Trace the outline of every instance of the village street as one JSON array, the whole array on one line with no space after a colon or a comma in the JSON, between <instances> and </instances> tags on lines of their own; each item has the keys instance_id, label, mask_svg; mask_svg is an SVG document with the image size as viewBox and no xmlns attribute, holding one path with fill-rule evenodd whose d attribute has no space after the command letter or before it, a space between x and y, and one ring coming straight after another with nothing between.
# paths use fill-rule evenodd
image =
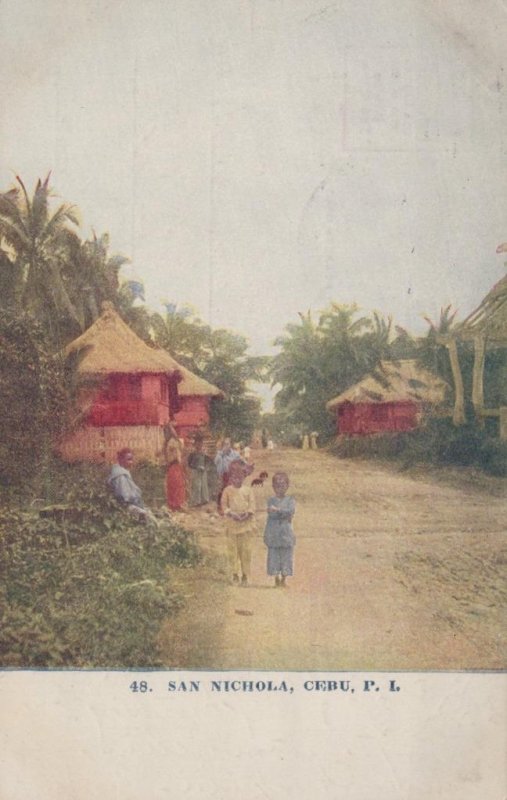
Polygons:
<instances>
[{"instance_id":1,"label":"village street","mask_svg":"<svg viewBox=\"0 0 507 800\"><path fill-rule=\"evenodd\" d=\"M266 551L262 541L264 514L258 513L259 532L254 547L251 585L246 589L227 584L224 572L220 580L204 577L196 587L187 586L188 609L163 632L168 666L218 669L317 670L497 669L507 667L505 568L507 564L506 505L501 479L481 479L479 488L465 475L452 485L445 471L415 477L365 461L340 460L322 451L280 450L255 452L256 472L266 468L270 477L262 488L256 488L258 509L263 509L271 492L271 474L280 468L288 471L297 505L294 527L297 536L295 574L288 589L274 588L265 568ZM199 531L202 545L208 550L226 555L220 520L206 520L206 514L193 512L187 524Z\"/></svg>"}]
</instances>

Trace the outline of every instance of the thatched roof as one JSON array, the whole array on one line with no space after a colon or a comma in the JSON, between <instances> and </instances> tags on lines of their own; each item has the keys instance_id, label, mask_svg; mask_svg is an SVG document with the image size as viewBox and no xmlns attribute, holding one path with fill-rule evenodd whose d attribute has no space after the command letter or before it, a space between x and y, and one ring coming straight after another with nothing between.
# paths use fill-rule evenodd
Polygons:
<instances>
[{"instance_id":1,"label":"thatched roof","mask_svg":"<svg viewBox=\"0 0 507 800\"><path fill-rule=\"evenodd\" d=\"M503 343L507 342L507 276L494 285L480 304L461 324L456 326L450 335L454 335L462 339L469 339L481 334L485 334L491 342Z\"/></svg>"},{"instance_id":2,"label":"thatched roof","mask_svg":"<svg viewBox=\"0 0 507 800\"><path fill-rule=\"evenodd\" d=\"M409 359L394 361L383 360L370 374L327 403L326 407L330 410L345 402L358 403L379 403L412 401L419 403L440 404L444 402L448 388L447 383L426 369L419 366L416 360Z\"/></svg>"},{"instance_id":3,"label":"thatched roof","mask_svg":"<svg viewBox=\"0 0 507 800\"><path fill-rule=\"evenodd\" d=\"M163 352L174 366L173 369L179 371L184 378L178 385L178 393L183 396L187 395L198 396L213 396L224 397L224 393L217 387L193 373L188 369L178 363L165 351L156 351Z\"/></svg>"},{"instance_id":4,"label":"thatched roof","mask_svg":"<svg viewBox=\"0 0 507 800\"><path fill-rule=\"evenodd\" d=\"M134 333L122 319L111 304L104 304L105 308L102 314L85 332L66 347L66 355L82 350L82 356L78 368L79 373L93 375L104 375L113 373L144 374L148 373L165 374L179 371L184 378L178 385L179 395L198 395L223 396L222 391L179 364L163 349L150 347Z\"/></svg>"}]
</instances>

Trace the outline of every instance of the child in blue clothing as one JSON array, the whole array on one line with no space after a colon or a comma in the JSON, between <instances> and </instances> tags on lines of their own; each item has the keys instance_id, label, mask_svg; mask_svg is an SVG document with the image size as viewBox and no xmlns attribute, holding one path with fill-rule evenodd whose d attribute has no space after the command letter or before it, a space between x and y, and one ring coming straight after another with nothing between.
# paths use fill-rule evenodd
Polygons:
<instances>
[{"instance_id":1,"label":"child in blue clothing","mask_svg":"<svg viewBox=\"0 0 507 800\"><path fill-rule=\"evenodd\" d=\"M295 501L293 497L286 495L289 485L289 479L286 472L278 472L273 476L272 483L275 496L268 499L267 506L267 512L268 516L264 533L264 542L268 548L267 559L267 574L275 577L275 586L286 587L286 578L293 575L293 554L295 542L295 538L291 523L295 512Z\"/></svg>"}]
</instances>

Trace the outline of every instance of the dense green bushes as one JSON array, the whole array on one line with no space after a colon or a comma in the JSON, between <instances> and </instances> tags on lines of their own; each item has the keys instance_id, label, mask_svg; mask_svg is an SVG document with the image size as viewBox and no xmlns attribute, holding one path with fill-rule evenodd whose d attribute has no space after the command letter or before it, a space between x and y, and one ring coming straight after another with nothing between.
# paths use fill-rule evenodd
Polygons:
<instances>
[{"instance_id":1,"label":"dense green bushes","mask_svg":"<svg viewBox=\"0 0 507 800\"><path fill-rule=\"evenodd\" d=\"M54 352L49 343L48 333L40 321L29 315L16 311L3 309L0 321L0 444L0 487L13 486L24 482L35 474L40 474L50 456L54 441L67 430L73 412L71 363L64 364L62 357Z\"/></svg>"},{"instance_id":2,"label":"dense green bushes","mask_svg":"<svg viewBox=\"0 0 507 800\"><path fill-rule=\"evenodd\" d=\"M156 644L156 637L162 620L181 606L183 600L169 585L166 567L169 563L190 568L199 562L200 552L191 535L168 520L162 522L160 528L135 522L112 500L102 485L101 469L62 467L61 479L51 486L52 501L65 501L63 505L52 505L43 512L3 509L0 521L0 568L3 578L3 587L0 593L0 665L15 667L147 667L160 665Z\"/></svg>"},{"instance_id":3,"label":"dense green bushes","mask_svg":"<svg viewBox=\"0 0 507 800\"><path fill-rule=\"evenodd\" d=\"M340 457L364 457L399 461L404 468L420 463L428 463L448 465L474 466L482 469L489 474L499 476L507 476L507 443L494 438L488 433L472 425L455 427L448 419L436 419L428 421L423 427L410 432L383 434L360 437L340 437L330 450Z\"/></svg>"}]
</instances>

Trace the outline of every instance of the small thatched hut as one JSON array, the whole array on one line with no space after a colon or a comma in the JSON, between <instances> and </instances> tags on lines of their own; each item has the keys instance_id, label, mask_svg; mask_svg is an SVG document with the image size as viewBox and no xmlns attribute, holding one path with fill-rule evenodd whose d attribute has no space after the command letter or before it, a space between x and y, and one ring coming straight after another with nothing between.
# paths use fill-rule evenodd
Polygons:
<instances>
[{"instance_id":1,"label":"small thatched hut","mask_svg":"<svg viewBox=\"0 0 507 800\"><path fill-rule=\"evenodd\" d=\"M394 431L408 431L418 426L423 411L431 407L441 406L445 400L448 387L446 383L429 371L420 367L415 360L406 359L397 361L384 360L366 377L326 404L327 409L336 413L337 433L349 435L366 435Z\"/></svg>"},{"instance_id":2,"label":"small thatched hut","mask_svg":"<svg viewBox=\"0 0 507 800\"><path fill-rule=\"evenodd\" d=\"M211 405L212 398L223 398L225 393L204 379L196 375L186 368L179 364L169 356L170 360L182 378L178 385L179 403L179 410L174 412L174 424L180 437L187 439L197 430L205 431L210 421Z\"/></svg>"},{"instance_id":3,"label":"small thatched hut","mask_svg":"<svg viewBox=\"0 0 507 800\"><path fill-rule=\"evenodd\" d=\"M164 427L171 419L180 437L208 424L210 397L223 394L219 390L181 366L164 350L150 347L137 336L121 318L111 304L105 304L104 312L96 322L66 348L66 355L76 353L80 357L78 371L81 381L79 402L83 419L81 427L65 440L60 447L60 454L67 460L114 461L118 450L127 446L135 450L137 457L153 461L161 460L164 449Z\"/></svg>"}]
</instances>

